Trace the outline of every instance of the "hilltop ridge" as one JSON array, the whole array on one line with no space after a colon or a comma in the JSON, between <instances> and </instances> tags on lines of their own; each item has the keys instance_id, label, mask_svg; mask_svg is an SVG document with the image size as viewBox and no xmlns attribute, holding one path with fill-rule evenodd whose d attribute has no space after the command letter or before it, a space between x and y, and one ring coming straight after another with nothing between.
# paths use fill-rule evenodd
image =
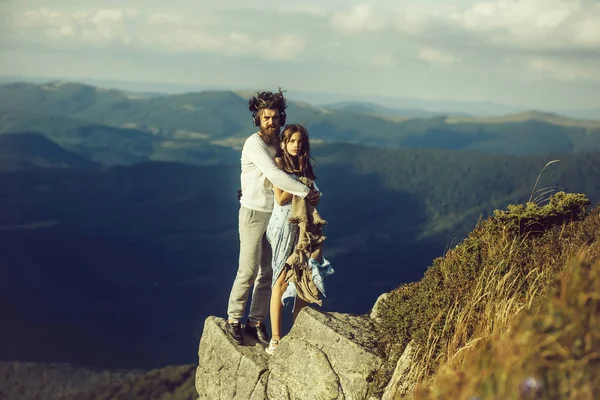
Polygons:
<instances>
[{"instance_id":1,"label":"hilltop ridge","mask_svg":"<svg viewBox=\"0 0 600 400\"><path fill-rule=\"evenodd\" d=\"M254 94L248 91L210 90L158 95L138 94L71 82L51 82L42 84L16 83L0 85L0 132L34 131L50 136L57 136L74 127L81 129L91 125L102 126L104 130L115 129L134 129L163 141L170 141L169 148L188 148L201 154L218 153L219 149L238 148L239 140L255 130L247 110L247 97ZM600 122L575 119L543 112L531 111L501 116L476 117L411 109L395 109L389 106L362 102L327 105L310 104L305 101L288 100L288 113L290 121L301 123L307 126L314 140L331 143L340 142L380 147L431 148L458 150L473 150L491 153L532 154L581 152L600 149Z\"/></svg>"},{"instance_id":2,"label":"hilltop ridge","mask_svg":"<svg viewBox=\"0 0 600 400\"><path fill-rule=\"evenodd\" d=\"M466 123L485 123L496 124L512 122L535 121L540 121L549 123L555 125L566 126L583 127L592 129L600 127L600 120L590 120L571 118L555 113L536 110L529 111L500 116L478 117L473 116L467 117L449 116L446 120L449 124Z\"/></svg>"},{"instance_id":3,"label":"hilltop ridge","mask_svg":"<svg viewBox=\"0 0 600 400\"><path fill-rule=\"evenodd\" d=\"M14 133L0 135L0 162L4 165L11 163L14 165L27 165L33 167L87 167L99 165L78 154L66 150L51 140L40 134L31 132L18 132Z\"/></svg>"}]
</instances>

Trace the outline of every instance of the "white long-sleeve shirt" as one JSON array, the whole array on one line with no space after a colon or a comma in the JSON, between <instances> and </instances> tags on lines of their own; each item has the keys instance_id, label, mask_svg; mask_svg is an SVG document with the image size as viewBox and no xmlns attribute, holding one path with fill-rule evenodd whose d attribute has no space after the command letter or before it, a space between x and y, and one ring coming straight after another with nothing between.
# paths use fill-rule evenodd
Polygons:
<instances>
[{"instance_id":1,"label":"white long-sleeve shirt","mask_svg":"<svg viewBox=\"0 0 600 400\"><path fill-rule=\"evenodd\" d=\"M261 138L257 132L246 139L242 150L241 159L241 185L242 195L240 204L244 207L258 211L267 212L272 212L274 201L273 184L284 191L304 198L309 193L310 189L305 185L289 176L288 174L278 168L273 159L276 154L276 149L266 144Z\"/></svg>"}]
</instances>

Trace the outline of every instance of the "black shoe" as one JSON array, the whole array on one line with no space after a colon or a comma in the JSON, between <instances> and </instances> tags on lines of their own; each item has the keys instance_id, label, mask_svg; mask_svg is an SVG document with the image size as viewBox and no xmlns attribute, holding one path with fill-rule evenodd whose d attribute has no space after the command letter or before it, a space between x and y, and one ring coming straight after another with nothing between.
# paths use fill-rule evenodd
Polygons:
<instances>
[{"instance_id":1,"label":"black shoe","mask_svg":"<svg viewBox=\"0 0 600 400\"><path fill-rule=\"evenodd\" d=\"M260 323L258 327L251 326L249 320L245 329L248 334L259 341L263 346L269 346L270 340L264 323Z\"/></svg>"},{"instance_id":2,"label":"black shoe","mask_svg":"<svg viewBox=\"0 0 600 400\"><path fill-rule=\"evenodd\" d=\"M226 333L233 342L239 345L241 345L243 341L243 338L241 325L239 321L230 324L227 320L225 325L226 329Z\"/></svg>"}]
</instances>

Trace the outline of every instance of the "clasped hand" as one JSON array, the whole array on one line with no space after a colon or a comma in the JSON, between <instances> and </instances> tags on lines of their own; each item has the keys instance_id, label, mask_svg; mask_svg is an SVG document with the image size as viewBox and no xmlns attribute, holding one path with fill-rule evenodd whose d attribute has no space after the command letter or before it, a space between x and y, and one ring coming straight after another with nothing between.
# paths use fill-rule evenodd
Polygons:
<instances>
[{"instance_id":1,"label":"clasped hand","mask_svg":"<svg viewBox=\"0 0 600 400\"><path fill-rule=\"evenodd\" d=\"M320 201L321 193L318 191L314 189L311 189L306 198L313 206L316 206Z\"/></svg>"}]
</instances>

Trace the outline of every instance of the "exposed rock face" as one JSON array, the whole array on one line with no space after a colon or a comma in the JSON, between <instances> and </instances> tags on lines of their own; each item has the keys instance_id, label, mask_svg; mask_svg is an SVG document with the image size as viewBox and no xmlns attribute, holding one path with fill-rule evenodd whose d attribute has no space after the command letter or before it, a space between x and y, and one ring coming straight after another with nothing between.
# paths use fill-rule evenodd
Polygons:
<instances>
[{"instance_id":1,"label":"exposed rock face","mask_svg":"<svg viewBox=\"0 0 600 400\"><path fill-rule=\"evenodd\" d=\"M382 400L388 400L399 399L406 396L411 391L413 384L408 379L407 375L413 363L414 349L414 342L410 341L406 347L403 353L398 360L392 378L388 384L382 397Z\"/></svg>"},{"instance_id":2,"label":"exposed rock face","mask_svg":"<svg viewBox=\"0 0 600 400\"><path fill-rule=\"evenodd\" d=\"M380 315L380 309L382 302L386 300L389 297L390 293L383 293L383 294L379 296L370 312L370 317L376 321L380 318L379 313Z\"/></svg>"},{"instance_id":3,"label":"exposed rock face","mask_svg":"<svg viewBox=\"0 0 600 400\"><path fill-rule=\"evenodd\" d=\"M200 344L199 353L199 365L196 372L196 388L199 395L199 399L214 400L220 399L224 400L243 399L261 400L265 399L266 385L266 376L262 377L269 370L267 364L269 357L258 343L250 341L248 337L244 336L244 342L247 346L239 346L235 344L225 335L225 319L210 316L206 319Z\"/></svg>"},{"instance_id":4,"label":"exposed rock face","mask_svg":"<svg viewBox=\"0 0 600 400\"><path fill-rule=\"evenodd\" d=\"M378 352L373 322L369 317L336 313L323 313L307 306L300 314L290 333L284 337L274 355L270 358L260 345L252 342L244 346L238 346L231 342L224 332L225 320L214 317L207 318L200 344L199 356L200 360L196 378L196 386L200 399L267 399L274 400L289 399L308 400L325 399L329 400L370 399L370 380L383 361Z\"/></svg>"}]
</instances>

